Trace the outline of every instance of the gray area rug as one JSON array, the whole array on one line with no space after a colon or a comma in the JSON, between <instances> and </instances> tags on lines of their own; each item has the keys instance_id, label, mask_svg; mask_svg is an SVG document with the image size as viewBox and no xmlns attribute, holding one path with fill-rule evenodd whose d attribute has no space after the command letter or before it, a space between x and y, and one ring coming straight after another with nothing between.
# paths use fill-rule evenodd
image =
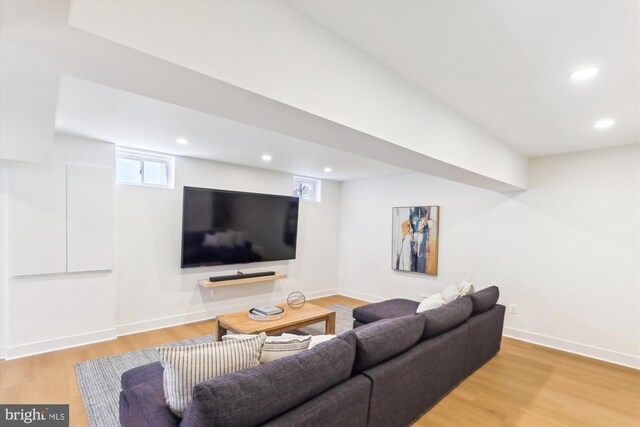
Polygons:
<instances>
[{"instance_id":1,"label":"gray area rug","mask_svg":"<svg viewBox=\"0 0 640 427\"><path fill-rule=\"evenodd\" d=\"M120 377L126 371L135 367L159 361L159 356L154 346L117 355L82 362L75 365L77 380L90 426L95 427L110 427L119 425L119 409ZM352 329L352 307L342 304L336 304L328 307L336 312L336 335ZM165 344L170 346L189 345L216 341L215 333L202 336ZM319 335L324 334L324 321L292 332L313 335Z\"/></svg>"}]
</instances>

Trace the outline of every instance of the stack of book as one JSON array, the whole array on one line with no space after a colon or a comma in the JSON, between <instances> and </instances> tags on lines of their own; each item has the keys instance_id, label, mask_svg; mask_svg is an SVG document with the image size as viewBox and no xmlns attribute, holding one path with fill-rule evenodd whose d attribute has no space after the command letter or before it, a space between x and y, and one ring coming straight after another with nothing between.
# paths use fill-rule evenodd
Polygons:
<instances>
[{"instance_id":1,"label":"stack of book","mask_svg":"<svg viewBox=\"0 0 640 427\"><path fill-rule=\"evenodd\" d=\"M253 312L257 314L268 315L281 314L284 310L281 308L276 306L270 305L268 306L264 306L258 307L253 309Z\"/></svg>"},{"instance_id":2,"label":"stack of book","mask_svg":"<svg viewBox=\"0 0 640 427\"><path fill-rule=\"evenodd\" d=\"M255 308L249 310L249 317L254 320L265 321L281 319L284 314L284 309L273 305L268 305Z\"/></svg>"}]
</instances>

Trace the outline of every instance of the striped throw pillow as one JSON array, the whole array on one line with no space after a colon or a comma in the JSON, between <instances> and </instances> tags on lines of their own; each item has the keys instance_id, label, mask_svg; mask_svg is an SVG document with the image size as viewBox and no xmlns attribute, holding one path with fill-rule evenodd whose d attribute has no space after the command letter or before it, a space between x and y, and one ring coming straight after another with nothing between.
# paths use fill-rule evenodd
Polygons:
<instances>
[{"instance_id":1,"label":"striped throw pillow","mask_svg":"<svg viewBox=\"0 0 640 427\"><path fill-rule=\"evenodd\" d=\"M430 296L422 301L417 308L416 313L418 313L437 308L445 305L445 302L439 293Z\"/></svg>"},{"instance_id":2,"label":"striped throw pillow","mask_svg":"<svg viewBox=\"0 0 640 427\"><path fill-rule=\"evenodd\" d=\"M298 353L309 348L311 340L311 336L299 336L295 335L286 337L278 336L269 336L265 340L259 360L260 364L266 363L291 355ZM222 337L223 342L228 341L248 339L255 337L255 335L237 334L229 334Z\"/></svg>"},{"instance_id":3,"label":"striped throw pillow","mask_svg":"<svg viewBox=\"0 0 640 427\"><path fill-rule=\"evenodd\" d=\"M309 350L317 345L330 340L336 337L336 335L304 335L305 337L308 336L310 337ZM292 334L286 333L284 333L280 336L285 337L300 337L301 335Z\"/></svg>"},{"instance_id":4,"label":"striped throw pillow","mask_svg":"<svg viewBox=\"0 0 640 427\"><path fill-rule=\"evenodd\" d=\"M473 284L473 283L470 278L468 278L461 282L457 285L457 288L461 296L469 295L474 293L475 291Z\"/></svg>"},{"instance_id":5,"label":"striped throw pillow","mask_svg":"<svg viewBox=\"0 0 640 427\"><path fill-rule=\"evenodd\" d=\"M448 303L458 298L460 294L454 282L443 289L440 294L445 302L446 303Z\"/></svg>"},{"instance_id":6,"label":"striped throw pillow","mask_svg":"<svg viewBox=\"0 0 640 427\"><path fill-rule=\"evenodd\" d=\"M259 365L259 358L266 336L264 332L250 339L200 344L187 346L161 347L157 348L164 368L163 377L164 392L167 404L172 412L181 418L192 397L192 390L195 385L218 376Z\"/></svg>"}]
</instances>

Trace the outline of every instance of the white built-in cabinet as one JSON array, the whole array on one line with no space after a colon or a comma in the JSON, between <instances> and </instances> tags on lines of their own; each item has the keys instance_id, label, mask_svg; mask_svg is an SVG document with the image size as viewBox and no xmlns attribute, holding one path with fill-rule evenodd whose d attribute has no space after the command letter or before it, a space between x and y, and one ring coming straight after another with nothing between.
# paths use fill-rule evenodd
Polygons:
<instances>
[{"instance_id":1,"label":"white built-in cabinet","mask_svg":"<svg viewBox=\"0 0 640 427\"><path fill-rule=\"evenodd\" d=\"M114 189L112 168L71 164L56 164L48 165L16 162L12 165L10 177L9 229L11 277L35 275L107 270L113 269L113 207Z\"/></svg>"},{"instance_id":2,"label":"white built-in cabinet","mask_svg":"<svg viewBox=\"0 0 640 427\"><path fill-rule=\"evenodd\" d=\"M112 169L91 166L77 165L67 165L67 272L73 272L107 270L112 268L113 246L113 176Z\"/></svg>"},{"instance_id":3,"label":"white built-in cabinet","mask_svg":"<svg viewBox=\"0 0 640 427\"><path fill-rule=\"evenodd\" d=\"M8 208L8 226L10 271L12 276L58 273L66 272L66 166L55 164L50 165L22 162L15 162L11 165L9 184L11 197Z\"/></svg>"}]
</instances>

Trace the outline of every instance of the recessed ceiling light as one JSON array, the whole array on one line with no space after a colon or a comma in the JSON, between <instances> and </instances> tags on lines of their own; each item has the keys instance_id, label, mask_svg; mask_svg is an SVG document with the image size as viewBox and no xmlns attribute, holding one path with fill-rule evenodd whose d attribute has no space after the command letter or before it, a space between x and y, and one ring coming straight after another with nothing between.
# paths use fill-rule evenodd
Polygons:
<instances>
[{"instance_id":1,"label":"recessed ceiling light","mask_svg":"<svg viewBox=\"0 0 640 427\"><path fill-rule=\"evenodd\" d=\"M263 161L268 162L272 160L272 156L268 154L263 154L265 155L261 155L263 156L261 157Z\"/></svg>"},{"instance_id":2,"label":"recessed ceiling light","mask_svg":"<svg viewBox=\"0 0 640 427\"><path fill-rule=\"evenodd\" d=\"M176 143L181 145L185 145L189 144L189 141L187 139L183 138L179 138L175 140Z\"/></svg>"},{"instance_id":3,"label":"recessed ceiling light","mask_svg":"<svg viewBox=\"0 0 640 427\"><path fill-rule=\"evenodd\" d=\"M324 172L329 173L333 171L331 167L325 167L324 170Z\"/></svg>"},{"instance_id":4,"label":"recessed ceiling light","mask_svg":"<svg viewBox=\"0 0 640 427\"><path fill-rule=\"evenodd\" d=\"M608 119L602 119L597 121L594 125L595 128L602 129L608 128L612 126L615 122L613 120L606 118Z\"/></svg>"},{"instance_id":5,"label":"recessed ceiling light","mask_svg":"<svg viewBox=\"0 0 640 427\"><path fill-rule=\"evenodd\" d=\"M598 74L599 70L598 68L590 67L588 68L584 68L576 71L570 74L570 78L577 81L584 80L591 78Z\"/></svg>"}]
</instances>

